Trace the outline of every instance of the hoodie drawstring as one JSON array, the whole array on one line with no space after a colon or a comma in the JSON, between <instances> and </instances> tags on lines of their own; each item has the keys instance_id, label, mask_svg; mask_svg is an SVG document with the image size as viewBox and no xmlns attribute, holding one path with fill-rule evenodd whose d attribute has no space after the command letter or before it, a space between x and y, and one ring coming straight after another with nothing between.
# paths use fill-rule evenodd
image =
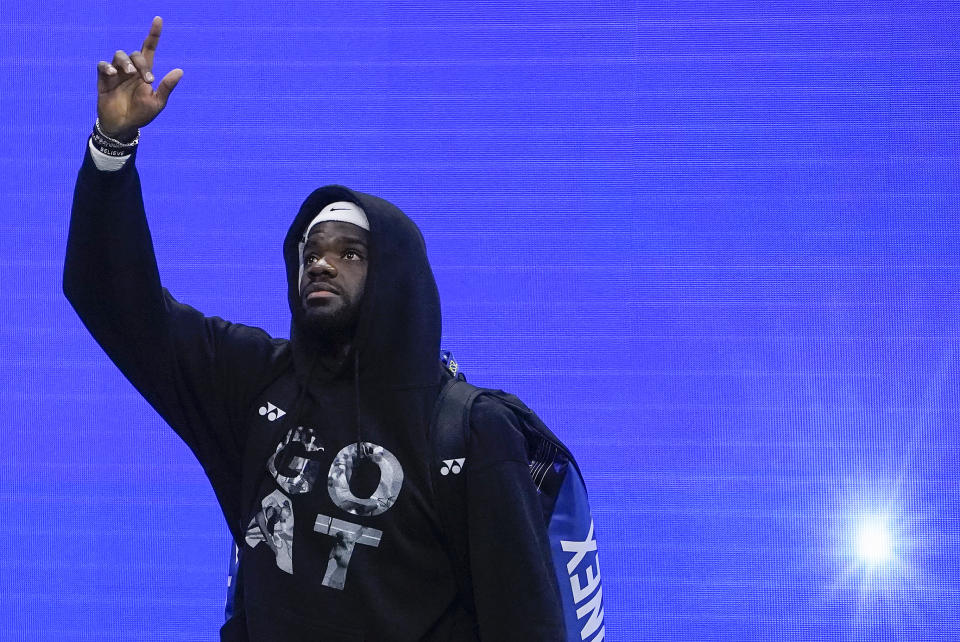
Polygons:
<instances>
[{"instance_id":1,"label":"hoodie drawstring","mask_svg":"<svg viewBox=\"0 0 960 642\"><path fill-rule=\"evenodd\" d=\"M354 379L355 401L355 416L357 439L357 458L355 461L355 466L365 455L363 451L360 424L360 389L359 366L359 349L354 349Z\"/></svg>"}]
</instances>

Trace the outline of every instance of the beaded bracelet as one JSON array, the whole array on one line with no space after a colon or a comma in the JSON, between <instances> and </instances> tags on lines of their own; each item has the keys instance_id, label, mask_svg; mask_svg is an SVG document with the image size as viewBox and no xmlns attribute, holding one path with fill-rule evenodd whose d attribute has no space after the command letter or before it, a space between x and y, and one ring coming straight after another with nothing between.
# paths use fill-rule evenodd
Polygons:
<instances>
[{"instance_id":1,"label":"beaded bracelet","mask_svg":"<svg viewBox=\"0 0 960 642\"><path fill-rule=\"evenodd\" d=\"M91 140L95 148L99 151L110 156L126 156L131 154L139 143L139 138L140 132L138 128L136 135L132 141L127 142L123 142L106 135L102 130L99 123L99 119L96 119L94 130L91 136Z\"/></svg>"}]
</instances>

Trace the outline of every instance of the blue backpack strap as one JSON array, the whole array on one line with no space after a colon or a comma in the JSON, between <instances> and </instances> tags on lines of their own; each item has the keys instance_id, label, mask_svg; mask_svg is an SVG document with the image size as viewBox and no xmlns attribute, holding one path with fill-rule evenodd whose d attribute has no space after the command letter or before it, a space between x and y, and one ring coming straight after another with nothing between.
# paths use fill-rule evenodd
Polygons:
<instances>
[{"instance_id":1,"label":"blue backpack strap","mask_svg":"<svg viewBox=\"0 0 960 642\"><path fill-rule=\"evenodd\" d=\"M429 436L432 446L433 459L429 464L433 491L444 537L444 543L451 560L456 581L465 608L473 612L473 594L467 541L466 486L466 475L461 472L467 464L466 457L470 427L470 415L474 399L484 391L466 382L462 374L447 380L437 400Z\"/></svg>"},{"instance_id":2,"label":"blue backpack strap","mask_svg":"<svg viewBox=\"0 0 960 642\"><path fill-rule=\"evenodd\" d=\"M548 530L554 567L560 589L568 640L573 641L597 642L604 639L605 631L602 586L594 524L591 516L584 483L580 475L572 468L568 467L567 473L556 491L553 510L548 525Z\"/></svg>"},{"instance_id":3,"label":"blue backpack strap","mask_svg":"<svg viewBox=\"0 0 960 642\"><path fill-rule=\"evenodd\" d=\"M229 621L235 614L238 606L237 601L237 584L239 573L240 549L234 541L231 547L231 553L228 567L227 592L225 607L225 621Z\"/></svg>"},{"instance_id":4,"label":"blue backpack strap","mask_svg":"<svg viewBox=\"0 0 960 642\"><path fill-rule=\"evenodd\" d=\"M234 542L231 547L231 553L228 573L227 596L225 607L225 622L220 631L220 642L245 642L249 640L246 628L245 614L243 608L242 588L239 587L240 575L240 562L241 550Z\"/></svg>"}]
</instances>

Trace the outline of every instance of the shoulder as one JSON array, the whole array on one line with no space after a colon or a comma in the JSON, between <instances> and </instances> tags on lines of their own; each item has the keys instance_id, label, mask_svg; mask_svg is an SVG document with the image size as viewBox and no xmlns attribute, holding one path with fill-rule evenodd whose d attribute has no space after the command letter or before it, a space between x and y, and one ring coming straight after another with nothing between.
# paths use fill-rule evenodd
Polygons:
<instances>
[{"instance_id":1,"label":"shoulder","mask_svg":"<svg viewBox=\"0 0 960 642\"><path fill-rule=\"evenodd\" d=\"M227 321L219 317L207 317L211 322L220 327L227 340L247 345L252 348L264 350L272 352L289 348L289 340L271 336L268 332L258 327Z\"/></svg>"},{"instance_id":2,"label":"shoulder","mask_svg":"<svg viewBox=\"0 0 960 642\"><path fill-rule=\"evenodd\" d=\"M232 361L236 367L241 368L245 365L260 368L267 368L271 364L280 364L289 365L291 353L290 342L285 339L275 338L261 328L242 324L225 321L217 317L207 318L220 328L220 336L221 352L226 359Z\"/></svg>"},{"instance_id":3,"label":"shoulder","mask_svg":"<svg viewBox=\"0 0 960 642\"><path fill-rule=\"evenodd\" d=\"M208 338L225 345L232 345L251 351L274 352L286 346L289 342L285 339L276 339L264 330L257 327L228 321L218 316L206 316L195 308L179 301L165 288L163 289L165 305L173 320L187 326L201 324Z\"/></svg>"},{"instance_id":4,"label":"shoulder","mask_svg":"<svg viewBox=\"0 0 960 642\"><path fill-rule=\"evenodd\" d=\"M471 430L469 451L475 465L490 464L511 461L527 465L527 444L517 417L509 408L495 398L487 395L480 395L472 405L470 422Z\"/></svg>"},{"instance_id":5,"label":"shoulder","mask_svg":"<svg viewBox=\"0 0 960 642\"><path fill-rule=\"evenodd\" d=\"M262 328L228 321L218 316L206 316L191 306L178 301L164 288L165 305L170 315L171 331L175 334L182 353L181 358L187 362L197 359L211 359L219 365L219 369L228 379L259 378L289 361L289 340L274 338Z\"/></svg>"}]
</instances>

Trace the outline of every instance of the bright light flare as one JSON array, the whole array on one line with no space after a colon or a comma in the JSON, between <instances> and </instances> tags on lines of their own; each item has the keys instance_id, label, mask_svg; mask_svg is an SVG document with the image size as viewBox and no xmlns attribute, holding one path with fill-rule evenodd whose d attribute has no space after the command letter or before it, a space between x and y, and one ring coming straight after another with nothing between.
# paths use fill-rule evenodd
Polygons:
<instances>
[{"instance_id":1,"label":"bright light flare","mask_svg":"<svg viewBox=\"0 0 960 642\"><path fill-rule=\"evenodd\" d=\"M886 520L876 518L865 520L859 524L855 539L855 549L857 557L865 564L871 566L878 566L888 562L894 557L894 548L892 536Z\"/></svg>"}]
</instances>

